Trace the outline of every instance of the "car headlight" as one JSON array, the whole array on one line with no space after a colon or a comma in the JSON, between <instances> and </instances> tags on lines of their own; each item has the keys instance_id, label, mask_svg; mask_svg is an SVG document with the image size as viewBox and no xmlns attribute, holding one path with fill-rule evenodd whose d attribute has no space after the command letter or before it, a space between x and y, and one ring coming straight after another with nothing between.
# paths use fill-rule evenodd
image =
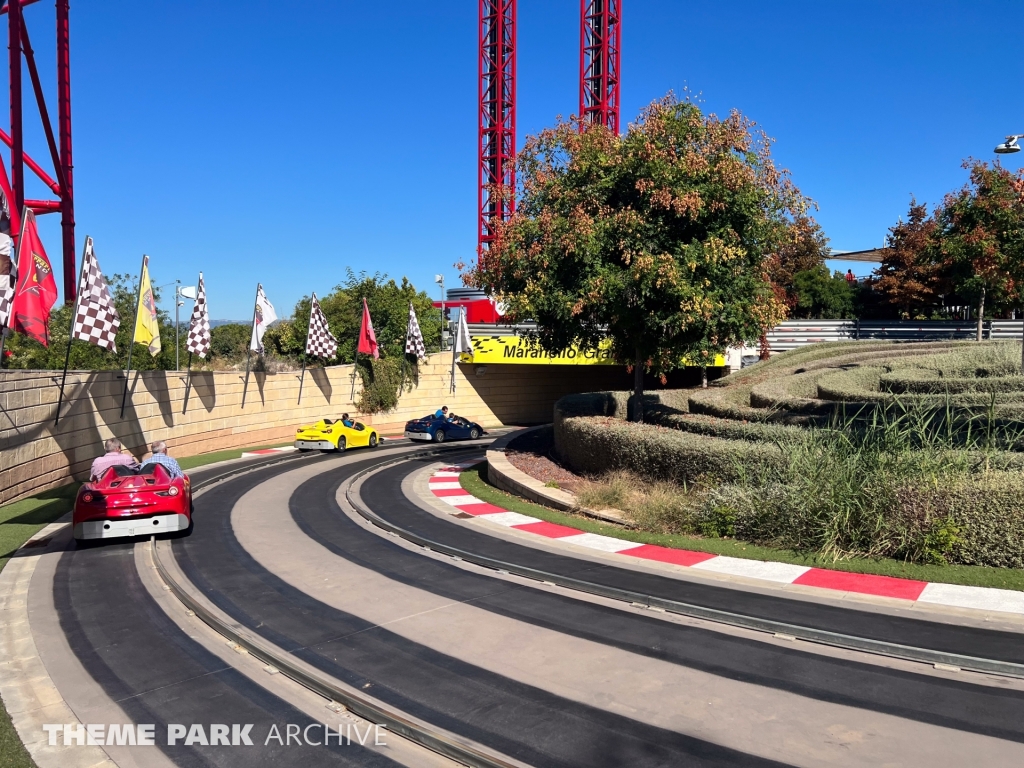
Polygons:
<instances>
[{"instance_id":1,"label":"car headlight","mask_svg":"<svg viewBox=\"0 0 1024 768\"><path fill-rule=\"evenodd\" d=\"M171 486L168 490L168 495L170 496L174 496L178 495L179 491L179 489L175 486Z\"/></svg>"}]
</instances>

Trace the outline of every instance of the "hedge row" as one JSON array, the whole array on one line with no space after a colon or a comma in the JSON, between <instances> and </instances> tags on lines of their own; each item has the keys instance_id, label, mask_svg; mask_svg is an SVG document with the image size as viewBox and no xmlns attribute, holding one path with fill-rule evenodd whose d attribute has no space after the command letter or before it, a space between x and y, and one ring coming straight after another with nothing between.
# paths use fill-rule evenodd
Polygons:
<instances>
[{"instance_id":1,"label":"hedge row","mask_svg":"<svg viewBox=\"0 0 1024 768\"><path fill-rule=\"evenodd\" d=\"M1019 375L985 378L963 377L938 377L937 372L924 369L901 369L895 372L881 375L880 389L893 394L929 394L1000 393L1024 392L1024 376Z\"/></svg>"},{"instance_id":2,"label":"hedge row","mask_svg":"<svg viewBox=\"0 0 1024 768\"><path fill-rule=\"evenodd\" d=\"M745 422L719 418L698 414L656 414L652 414L652 423L690 433L733 440L742 440L773 443L790 442L800 439L804 432L798 427L759 422Z\"/></svg>"},{"instance_id":3,"label":"hedge row","mask_svg":"<svg viewBox=\"0 0 1024 768\"><path fill-rule=\"evenodd\" d=\"M555 450L560 459L575 471L586 474L600 474L611 470L626 469L644 477L683 483L736 479L748 473L770 473L782 467L782 455L777 446L761 442L715 438L650 424L637 424L618 420L607 412L609 404L615 402L608 392L591 396L569 396L557 402L555 407L554 432ZM600 416L584 415L588 407L606 411Z\"/></svg>"}]
</instances>

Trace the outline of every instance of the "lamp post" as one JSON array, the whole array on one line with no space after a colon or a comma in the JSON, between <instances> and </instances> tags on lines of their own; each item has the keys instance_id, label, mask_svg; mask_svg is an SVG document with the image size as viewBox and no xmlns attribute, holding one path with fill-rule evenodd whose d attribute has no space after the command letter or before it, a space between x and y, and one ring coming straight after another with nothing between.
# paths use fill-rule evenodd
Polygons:
<instances>
[{"instance_id":1,"label":"lamp post","mask_svg":"<svg viewBox=\"0 0 1024 768\"><path fill-rule=\"evenodd\" d=\"M189 286L181 287L180 280L176 280L175 305L175 349L176 371L180 370L180 356L179 333L180 328L179 313L179 309L184 303L181 298L196 299L196 286Z\"/></svg>"},{"instance_id":2,"label":"lamp post","mask_svg":"<svg viewBox=\"0 0 1024 768\"><path fill-rule=\"evenodd\" d=\"M1018 142L1018 140L1024 138L1024 134L1006 135L1006 142L996 145L994 152L998 154L1012 154L1021 151L1021 147Z\"/></svg>"},{"instance_id":3,"label":"lamp post","mask_svg":"<svg viewBox=\"0 0 1024 768\"><path fill-rule=\"evenodd\" d=\"M435 274L435 283L440 286L441 296L441 307L440 305L441 317L440 329L441 337L441 351L444 351L445 341L445 317L444 313L445 309L445 300L444 277L442 274Z\"/></svg>"}]
</instances>

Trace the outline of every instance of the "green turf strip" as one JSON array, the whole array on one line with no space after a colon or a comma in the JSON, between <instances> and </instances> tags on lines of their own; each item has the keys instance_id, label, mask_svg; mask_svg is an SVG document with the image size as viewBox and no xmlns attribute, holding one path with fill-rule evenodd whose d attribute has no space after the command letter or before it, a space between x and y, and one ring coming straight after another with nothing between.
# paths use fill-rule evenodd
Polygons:
<instances>
[{"instance_id":1,"label":"green turf strip","mask_svg":"<svg viewBox=\"0 0 1024 768\"><path fill-rule=\"evenodd\" d=\"M874 559L852 558L836 562L820 559L816 555L755 545L738 540L702 538L682 535L660 534L627 529L580 515L557 511L528 501L498 489L486 481L486 462L460 473L460 483L467 492L485 501L505 509L581 530L635 542L756 560L781 562L848 572L881 575L922 581L997 588L1024 591L1024 570L978 566L950 565L946 566L922 565L890 559Z\"/></svg>"},{"instance_id":2,"label":"green turf strip","mask_svg":"<svg viewBox=\"0 0 1024 768\"><path fill-rule=\"evenodd\" d=\"M53 522L71 510L80 483L71 483L0 507L0 571L21 545L48 524ZM0 703L0 767L5 768L34 768L34 764L21 742L1 700ZM214 452L181 459L179 463L183 469L191 469L213 463L240 458L243 452L279 446L275 445Z\"/></svg>"}]
</instances>

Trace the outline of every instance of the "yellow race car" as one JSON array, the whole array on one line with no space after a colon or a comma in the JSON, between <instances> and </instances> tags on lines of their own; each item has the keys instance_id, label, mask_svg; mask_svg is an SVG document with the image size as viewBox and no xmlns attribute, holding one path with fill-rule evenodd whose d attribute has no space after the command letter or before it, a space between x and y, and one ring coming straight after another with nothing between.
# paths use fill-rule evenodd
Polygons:
<instances>
[{"instance_id":1,"label":"yellow race car","mask_svg":"<svg viewBox=\"0 0 1024 768\"><path fill-rule=\"evenodd\" d=\"M296 432L295 447L301 451L319 450L324 451L344 451L349 448L360 447L376 447L380 441L379 435L374 429L356 421L349 421L350 426L343 423L342 419L322 419L315 424L299 427Z\"/></svg>"}]
</instances>

